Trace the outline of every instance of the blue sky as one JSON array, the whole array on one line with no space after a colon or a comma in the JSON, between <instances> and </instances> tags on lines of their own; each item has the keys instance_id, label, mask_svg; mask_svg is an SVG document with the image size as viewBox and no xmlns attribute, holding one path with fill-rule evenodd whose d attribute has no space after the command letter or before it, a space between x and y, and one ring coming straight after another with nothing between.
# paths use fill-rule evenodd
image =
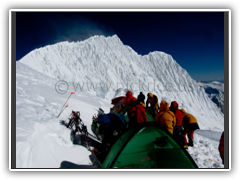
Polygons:
<instances>
[{"instance_id":1,"label":"blue sky","mask_svg":"<svg viewBox=\"0 0 240 180\"><path fill-rule=\"evenodd\" d=\"M157 51L162 51L172 56L190 75L194 79L198 81L220 80L224 79L224 12L17 12L16 19L16 56L18 60L31 51L37 48L63 41L78 41L86 39L94 35L99 35L110 36L116 34L124 44L129 46L139 54L146 55L150 52Z\"/></svg>"}]
</instances>

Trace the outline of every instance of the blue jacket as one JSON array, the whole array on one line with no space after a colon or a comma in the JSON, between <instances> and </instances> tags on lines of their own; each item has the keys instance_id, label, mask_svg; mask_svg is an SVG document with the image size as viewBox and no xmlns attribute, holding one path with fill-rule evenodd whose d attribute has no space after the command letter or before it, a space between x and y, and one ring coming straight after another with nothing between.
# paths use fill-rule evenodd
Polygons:
<instances>
[{"instance_id":1,"label":"blue jacket","mask_svg":"<svg viewBox=\"0 0 240 180\"><path fill-rule=\"evenodd\" d=\"M106 124L110 126L110 120L112 116L116 116L125 124L126 124L125 117L125 116L115 113L108 113L110 114L100 115L98 116L98 120L96 121L100 124Z\"/></svg>"}]
</instances>

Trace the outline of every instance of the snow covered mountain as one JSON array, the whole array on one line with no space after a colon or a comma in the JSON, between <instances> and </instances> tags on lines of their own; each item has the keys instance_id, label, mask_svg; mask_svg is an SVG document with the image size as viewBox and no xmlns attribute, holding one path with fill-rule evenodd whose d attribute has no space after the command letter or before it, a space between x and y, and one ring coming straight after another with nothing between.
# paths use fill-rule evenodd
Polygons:
<instances>
[{"instance_id":1,"label":"snow covered mountain","mask_svg":"<svg viewBox=\"0 0 240 180\"><path fill-rule=\"evenodd\" d=\"M70 139L70 130L59 124L59 120L67 120L72 110L81 112L81 118L91 134L91 129L92 117L100 107L106 112L108 112L110 107L112 106L108 100L96 96L96 93L92 92L78 92L71 96L68 102L68 106L63 112L60 117L57 117L64 103L75 88L71 87L70 86L66 94L59 94L55 89L55 79L36 71L22 63L17 62L16 67L16 168L59 168L62 161L69 161L78 164L83 164L87 165L92 164L88 156L91 154L86 148L78 145L74 145ZM189 147L188 151L200 169L201 168L223 168L218 150L218 146L221 132L206 130L197 130L194 135L194 147Z\"/></svg>"},{"instance_id":2,"label":"snow covered mountain","mask_svg":"<svg viewBox=\"0 0 240 180\"><path fill-rule=\"evenodd\" d=\"M78 42L63 42L37 49L31 52L18 61L24 64L39 72L56 79L56 83L60 80L66 81L71 88L78 92L91 92L99 97L109 100L120 95L125 95L126 90L131 90L136 98L141 90L146 96L148 92L158 95L159 101L164 100L170 103L175 100L179 103L180 108L184 108L188 112L194 115L198 120L201 129L210 130L223 131L224 121L223 113L219 109L210 99L203 89L199 85L196 81L192 79L185 69L181 68L179 64L169 55L163 52L152 52L144 56L139 55L132 49L128 46L124 45L118 37L115 35L111 37L95 36L84 41Z\"/></svg>"},{"instance_id":3,"label":"snow covered mountain","mask_svg":"<svg viewBox=\"0 0 240 180\"><path fill-rule=\"evenodd\" d=\"M136 97L141 90L145 95L149 92L156 94L160 101L165 100L169 102L176 100L180 106L197 117L201 130L196 131L195 136L194 147L189 147L188 151L200 168L223 168L217 148L223 127L224 118L222 113L219 109L211 100L205 92L189 75L170 55L162 52L154 52L144 56L140 56L129 47L124 45L117 36L109 37L95 36L84 41L74 43L64 42L34 50L16 63L16 158L16 164L17 168L58 168L63 160L65 160L80 164L89 164L91 163L88 157L89 153L84 147L73 145L70 139L70 130L60 125L58 120L67 120L72 110L81 112L81 117L91 134L91 129L92 115L97 112L97 108L101 108L107 113L112 105L110 99L117 96L124 95L128 89L133 91ZM72 91L76 92L69 100L68 106L58 119L57 116L67 98ZM61 85L60 89L66 90L66 93L59 93L56 85L61 79L67 82L68 86Z\"/></svg>"},{"instance_id":4,"label":"snow covered mountain","mask_svg":"<svg viewBox=\"0 0 240 180\"><path fill-rule=\"evenodd\" d=\"M224 113L224 83L216 81L211 81L213 82L198 82L199 85L205 89L205 91L208 95L211 100L220 108L223 113Z\"/></svg>"}]
</instances>

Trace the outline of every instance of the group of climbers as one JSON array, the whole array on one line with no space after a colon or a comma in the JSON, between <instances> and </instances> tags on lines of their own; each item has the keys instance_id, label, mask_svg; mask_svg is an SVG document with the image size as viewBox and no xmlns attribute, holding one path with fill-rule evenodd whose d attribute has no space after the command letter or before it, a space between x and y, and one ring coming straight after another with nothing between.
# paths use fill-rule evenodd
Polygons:
<instances>
[{"instance_id":1,"label":"group of climbers","mask_svg":"<svg viewBox=\"0 0 240 180\"><path fill-rule=\"evenodd\" d=\"M183 109L180 110L176 101L171 102L171 106L165 101L161 101L159 108L158 104L158 100L157 96L151 93L147 94L146 106L144 102L145 96L141 91L137 99L133 97L131 92L128 91L124 100L123 107L137 100L140 104L136 105L128 111L128 116L130 120L128 124L134 124L142 122L147 122L147 118L146 113L144 108L146 108L149 112L155 118L155 122L161 123L175 138L179 142L186 148L189 146L193 146L193 135L195 130L199 128L197 120L194 116L188 113ZM188 137L188 143L187 141L186 134ZM134 112L133 114L130 112Z\"/></svg>"},{"instance_id":2,"label":"group of climbers","mask_svg":"<svg viewBox=\"0 0 240 180\"><path fill-rule=\"evenodd\" d=\"M160 107L158 104L158 100L157 96L151 93L148 93L146 103L145 102L145 96L142 92L135 98L131 91L127 91L126 96L119 97L116 101L116 107L111 109L110 113L106 114L104 112L101 108L99 108L98 117L93 117L92 130L97 135L98 139L102 141L105 145L114 143L118 139L125 128L134 126L140 123L148 122L145 108L154 117L154 121L158 122L162 125L172 134L176 141L183 145L184 148L188 148L190 146L194 146L193 140L194 138L194 131L199 128L197 119L191 114L186 112L184 109L179 109L179 105L176 101L172 101L169 107L169 103L163 100L160 103ZM223 131L220 141L218 149L223 163L224 165L224 133ZM125 120L125 116L118 114L120 110L131 103L131 108L127 112L129 120L128 126ZM100 126L96 124L100 122ZM101 137L98 137L100 133Z\"/></svg>"},{"instance_id":3,"label":"group of climbers","mask_svg":"<svg viewBox=\"0 0 240 180\"><path fill-rule=\"evenodd\" d=\"M194 116L188 113L183 109L179 109L178 104L176 101L171 102L170 108L168 102L162 100L159 107L158 100L157 96L151 93L148 93L146 103L145 102L145 96L141 91L137 98L134 97L131 91L127 91L125 98L124 96L118 98L118 102L113 104L116 104L117 108L112 108L109 114L113 113L117 113L123 108L132 102L132 106L127 112L129 119L129 127L135 126L136 124L148 121L145 109L147 109L150 114L154 117L154 122L158 122L164 126L174 137L174 138L186 148L189 146L193 146L193 135L195 130L199 128L197 120ZM186 136L188 137L188 142L186 137Z\"/></svg>"},{"instance_id":4,"label":"group of climbers","mask_svg":"<svg viewBox=\"0 0 240 180\"><path fill-rule=\"evenodd\" d=\"M188 146L192 146L193 148L193 135L195 130L200 128L199 127L197 121L197 119L192 115L188 113L183 109L180 110L178 107L178 103L175 101L171 102L171 106L169 108L169 104L165 101L161 101L159 110L155 118L155 122L159 122L164 126L165 126L168 131L174 136L176 140L184 146L184 148L188 148ZM187 141L186 134L188 137L188 143Z\"/></svg>"}]
</instances>

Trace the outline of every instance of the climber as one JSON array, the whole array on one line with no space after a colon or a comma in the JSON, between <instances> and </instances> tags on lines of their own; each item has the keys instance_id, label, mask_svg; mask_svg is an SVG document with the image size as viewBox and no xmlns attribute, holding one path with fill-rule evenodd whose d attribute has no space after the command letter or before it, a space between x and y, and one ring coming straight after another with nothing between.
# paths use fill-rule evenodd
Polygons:
<instances>
[{"instance_id":1,"label":"climber","mask_svg":"<svg viewBox=\"0 0 240 180\"><path fill-rule=\"evenodd\" d=\"M158 100L157 96L153 95L152 93L148 93L147 97L148 96L146 103L146 107L148 111L149 109L149 111L153 116L154 117L155 117L158 110Z\"/></svg>"},{"instance_id":2,"label":"climber","mask_svg":"<svg viewBox=\"0 0 240 180\"><path fill-rule=\"evenodd\" d=\"M129 104L137 100L135 97L134 98L131 91L127 91L126 96L124 99L123 103L123 107L124 107Z\"/></svg>"},{"instance_id":3,"label":"climber","mask_svg":"<svg viewBox=\"0 0 240 180\"><path fill-rule=\"evenodd\" d=\"M97 121L98 125L99 123L98 133L102 138L102 143L106 145L113 145L120 135L125 129L127 125L126 121L125 120L125 116L115 113L109 113L107 114L99 115Z\"/></svg>"},{"instance_id":4,"label":"climber","mask_svg":"<svg viewBox=\"0 0 240 180\"><path fill-rule=\"evenodd\" d=\"M131 105L132 105L132 108L127 111L127 112L129 119L129 128L135 126L139 124L137 123L142 123L147 122L147 117L146 112L144 106L144 104L138 100L134 101Z\"/></svg>"},{"instance_id":5,"label":"climber","mask_svg":"<svg viewBox=\"0 0 240 180\"><path fill-rule=\"evenodd\" d=\"M183 114L178 108L178 103L176 101L172 101L169 109L175 114L176 120L176 126L174 128L173 135L174 135L176 140L181 144L183 144L182 140L183 142L183 140L181 135L183 130L182 122L183 118Z\"/></svg>"},{"instance_id":6,"label":"climber","mask_svg":"<svg viewBox=\"0 0 240 180\"><path fill-rule=\"evenodd\" d=\"M97 117L95 114L92 118L91 131L92 129L92 131L96 136L98 140L102 141L102 138L100 134L99 133L99 127L100 125L97 121L99 116L101 115L105 115L104 110L100 108L98 109L98 113Z\"/></svg>"},{"instance_id":7,"label":"climber","mask_svg":"<svg viewBox=\"0 0 240 180\"><path fill-rule=\"evenodd\" d=\"M91 129L92 131L96 136L98 140L102 141L102 139L100 135L98 133L99 124L97 122L98 116L93 116L92 118L92 122Z\"/></svg>"},{"instance_id":8,"label":"climber","mask_svg":"<svg viewBox=\"0 0 240 180\"><path fill-rule=\"evenodd\" d=\"M144 104L145 104L145 96L141 91L137 98L138 100Z\"/></svg>"},{"instance_id":9,"label":"climber","mask_svg":"<svg viewBox=\"0 0 240 180\"><path fill-rule=\"evenodd\" d=\"M131 127L137 125L139 123L143 122L147 122L147 116L145 111L144 104L141 102L140 101L142 97L140 95L140 100L132 96L132 92L130 91L129 90L126 94L126 98L124 99L123 106L125 106L131 103L133 107L127 111L127 112L129 119L129 127ZM144 96L143 93L142 95Z\"/></svg>"},{"instance_id":10,"label":"climber","mask_svg":"<svg viewBox=\"0 0 240 180\"><path fill-rule=\"evenodd\" d=\"M172 134L173 134L173 130L176 124L176 118L173 112L169 110L169 104L165 101L162 100L160 104L160 107L158 112L155 118L155 122L159 122Z\"/></svg>"},{"instance_id":11,"label":"climber","mask_svg":"<svg viewBox=\"0 0 240 180\"><path fill-rule=\"evenodd\" d=\"M145 96L141 91L140 93L137 98L137 99L144 107L145 108L146 108L145 101Z\"/></svg>"},{"instance_id":12,"label":"climber","mask_svg":"<svg viewBox=\"0 0 240 180\"><path fill-rule=\"evenodd\" d=\"M220 156L222 160L222 164L224 164L224 132L223 130L219 143L218 151L219 149Z\"/></svg>"},{"instance_id":13,"label":"climber","mask_svg":"<svg viewBox=\"0 0 240 180\"><path fill-rule=\"evenodd\" d=\"M198 123L196 118L191 114L187 113L186 112L184 109L181 109L181 111L183 114L183 120L182 124L184 128L184 130L182 134L184 146L186 148L188 148L188 146L192 146L193 148L194 131L197 129L199 129ZM189 140L187 144L186 134L188 136L188 140Z\"/></svg>"},{"instance_id":14,"label":"climber","mask_svg":"<svg viewBox=\"0 0 240 180\"><path fill-rule=\"evenodd\" d=\"M117 97L113 99L112 98L112 103L110 103L114 105L111 109L110 107L110 112L118 113L120 111L122 107L125 96L119 96L121 97Z\"/></svg>"}]
</instances>

